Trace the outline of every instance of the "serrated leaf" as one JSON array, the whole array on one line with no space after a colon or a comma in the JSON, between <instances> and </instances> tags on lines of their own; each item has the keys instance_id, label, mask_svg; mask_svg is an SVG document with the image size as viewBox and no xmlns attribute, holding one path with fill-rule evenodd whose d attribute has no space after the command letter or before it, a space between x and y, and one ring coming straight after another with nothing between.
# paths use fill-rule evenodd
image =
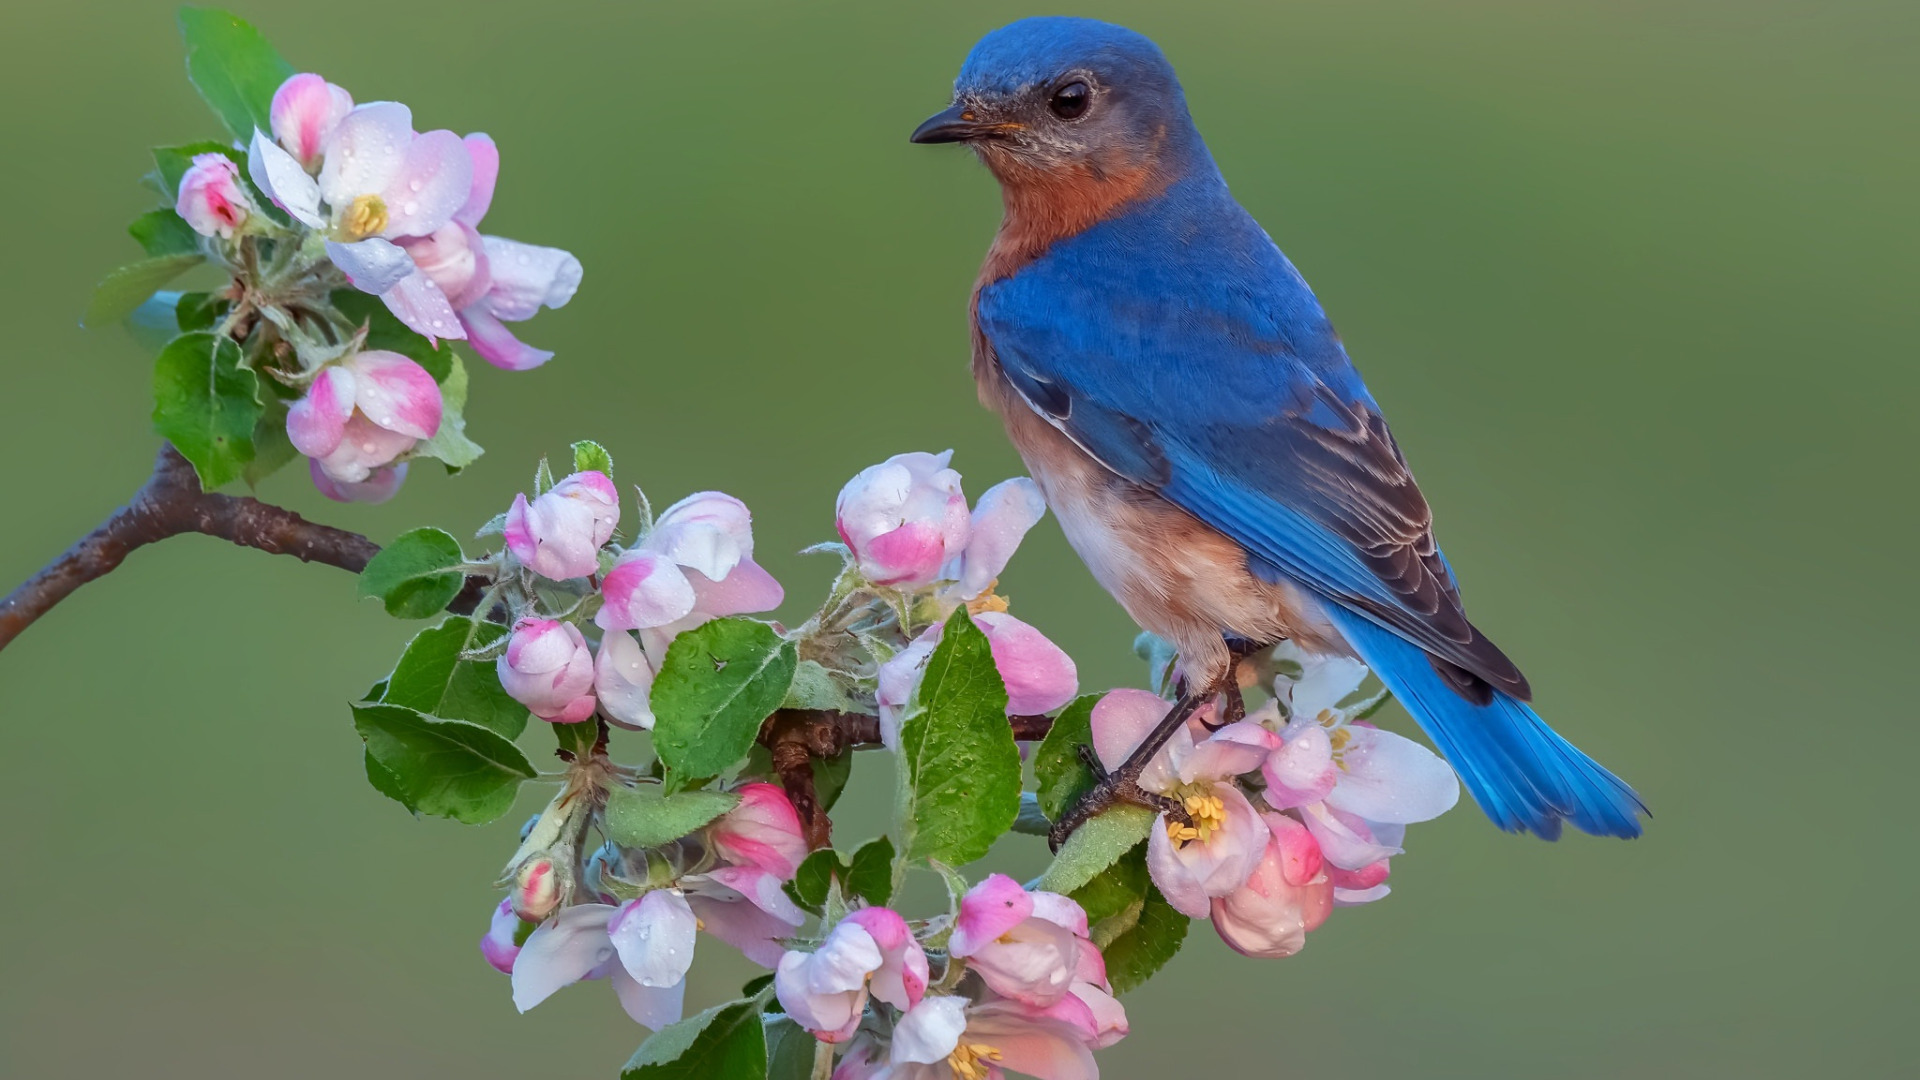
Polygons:
<instances>
[{"instance_id":1,"label":"serrated leaf","mask_svg":"<svg viewBox=\"0 0 1920 1080\"><path fill-rule=\"evenodd\" d=\"M599 471L611 480L613 466L609 453L598 443L588 440L582 440L572 444L575 472L590 471Z\"/></svg>"},{"instance_id":2,"label":"serrated leaf","mask_svg":"<svg viewBox=\"0 0 1920 1080\"><path fill-rule=\"evenodd\" d=\"M812 1035L793 1021L784 1017L770 1016L764 1018L764 1033L768 1050L767 1080L811 1080L818 1042Z\"/></svg>"},{"instance_id":3,"label":"serrated leaf","mask_svg":"<svg viewBox=\"0 0 1920 1080\"><path fill-rule=\"evenodd\" d=\"M644 1042L622 1069L621 1080L765 1080L767 1073L767 1055L765 1035L758 1005L750 999L717 1006L657 1031Z\"/></svg>"},{"instance_id":4,"label":"serrated leaf","mask_svg":"<svg viewBox=\"0 0 1920 1080\"><path fill-rule=\"evenodd\" d=\"M1124 994L1140 985L1157 972L1179 951L1189 930L1190 920L1176 910L1150 885L1140 913L1133 927L1113 940L1103 951L1109 979L1116 994Z\"/></svg>"},{"instance_id":5,"label":"serrated leaf","mask_svg":"<svg viewBox=\"0 0 1920 1080\"><path fill-rule=\"evenodd\" d=\"M448 372L441 384L442 414L440 426L432 437L419 443L414 450L415 456L436 458L445 464L449 472L456 472L478 459L485 451L466 436L464 410L468 395L468 375L461 360L449 352L447 356Z\"/></svg>"},{"instance_id":6,"label":"serrated leaf","mask_svg":"<svg viewBox=\"0 0 1920 1080\"><path fill-rule=\"evenodd\" d=\"M199 235L171 208L161 208L149 211L136 218L128 227L129 234L138 242L149 257L160 257L174 255L201 255Z\"/></svg>"},{"instance_id":7,"label":"serrated leaf","mask_svg":"<svg viewBox=\"0 0 1920 1080\"><path fill-rule=\"evenodd\" d=\"M1080 754L1080 747L1092 745L1090 719L1093 708L1103 695L1085 695L1076 699L1059 713L1033 755L1039 809L1049 821L1058 821L1080 796L1095 785L1096 779Z\"/></svg>"},{"instance_id":8,"label":"serrated leaf","mask_svg":"<svg viewBox=\"0 0 1920 1080\"><path fill-rule=\"evenodd\" d=\"M873 906L886 906L891 900L892 888L891 865L896 854L889 837L882 836L868 842L855 851L849 863L845 877L846 892L862 897Z\"/></svg>"},{"instance_id":9,"label":"serrated leaf","mask_svg":"<svg viewBox=\"0 0 1920 1080\"><path fill-rule=\"evenodd\" d=\"M615 787L608 792L605 820L608 838L625 847L636 848L657 847L679 839L708 824L738 804L740 796L728 792L693 790L668 795L660 784L641 784L631 788Z\"/></svg>"},{"instance_id":10,"label":"serrated leaf","mask_svg":"<svg viewBox=\"0 0 1920 1080\"><path fill-rule=\"evenodd\" d=\"M256 129L271 130L270 107L275 90L296 72L252 26L232 14L217 9L185 7L178 14L179 31L186 46L189 79L236 140L246 143Z\"/></svg>"},{"instance_id":11,"label":"serrated leaf","mask_svg":"<svg viewBox=\"0 0 1920 1080\"><path fill-rule=\"evenodd\" d=\"M656 751L675 785L718 774L747 757L763 722L784 701L797 665L796 648L766 624L743 618L716 619L677 635L670 646L651 690L651 704L656 717L653 738Z\"/></svg>"},{"instance_id":12,"label":"serrated leaf","mask_svg":"<svg viewBox=\"0 0 1920 1080\"><path fill-rule=\"evenodd\" d=\"M983 856L996 838L1008 831L1017 816L1021 783L1021 763L1006 716L1007 694L985 637L962 608L951 616L906 709L900 733L896 821L905 859L934 859L957 866Z\"/></svg>"},{"instance_id":13,"label":"serrated leaf","mask_svg":"<svg viewBox=\"0 0 1920 1080\"><path fill-rule=\"evenodd\" d=\"M407 807L410 812L417 812L400 786L398 779L393 772L377 761L370 750L363 748L363 762L367 778L371 786L381 794Z\"/></svg>"},{"instance_id":14,"label":"serrated leaf","mask_svg":"<svg viewBox=\"0 0 1920 1080\"><path fill-rule=\"evenodd\" d=\"M1069 895L1086 911L1090 924L1098 924L1121 915L1144 900L1150 882L1145 857L1146 846L1140 843Z\"/></svg>"},{"instance_id":15,"label":"serrated leaf","mask_svg":"<svg viewBox=\"0 0 1920 1080\"><path fill-rule=\"evenodd\" d=\"M84 326L94 329L123 321L159 290L177 277L205 261L204 256L196 253L164 255L119 267L109 273L95 288L82 320Z\"/></svg>"},{"instance_id":16,"label":"serrated leaf","mask_svg":"<svg viewBox=\"0 0 1920 1080\"><path fill-rule=\"evenodd\" d=\"M458 541L445 531L433 528L418 528L402 534L373 557L359 575L359 596L380 598L389 614L399 618L427 618L443 610L460 590L465 577L457 568L464 560Z\"/></svg>"},{"instance_id":17,"label":"serrated leaf","mask_svg":"<svg viewBox=\"0 0 1920 1080\"><path fill-rule=\"evenodd\" d=\"M487 646L507 634L505 626L454 615L435 627L422 631L409 643L393 670L381 701L402 705L434 717L463 720L483 726L512 741L523 732L529 717L528 709L510 696L500 684L495 662L462 659L462 652Z\"/></svg>"},{"instance_id":18,"label":"serrated leaf","mask_svg":"<svg viewBox=\"0 0 1920 1080\"><path fill-rule=\"evenodd\" d=\"M201 331L179 336L156 357L153 378L153 426L193 465L204 489L210 491L240 476L255 454L253 439L254 427L263 410L256 397L258 386L254 373L240 366L241 352L231 339Z\"/></svg>"},{"instance_id":19,"label":"serrated leaf","mask_svg":"<svg viewBox=\"0 0 1920 1080\"><path fill-rule=\"evenodd\" d=\"M1080 888L1110 866L1147 837L1156 819L1155 813L1142 806L1121 805L1110 808L1085 822L1067 839L1040 880L1040 887L1045 890L1069 894Z\"/></svg>"},{"instance_id":20,"label":"serrated leaf","mask_svg":"<svg viewBox=\"0 0 1920 1080\"><path fill-rule=\"evenodd\" d=\"M187 292L176 294L163 293L158 295L177 295L175 306L175 319L181 333L213 329L226 315L228 308L226 300L204 292Z\"/></svg>"},{"instance_id":21,"label":"serrated leaf","mask_svg":"<svg viewBox=\"0 0 1920 1080\"><path fill-rule=\"evenodd\" d=\"M512 743L490 729L465 721L434 718L397 704L363 703L352 705L355 725L372 759L391 774L401 801L418 813L449 818L473 825L495 820L510 809L520 784L538 774Z\"/></svg>"},{"instance_id":22,"label":"serrated leaf","mask_svg":"<svg viewBox=\"0 0 1920 1080\"><path fill-rule=\"evenodd\" d=\"M452 370L455 354L448 348L437 349L428 340L402 323L377 296L352 289L340 289L331 294L331 302L353 325L366 328L365 349L397 352L419 363L439 383L445 384Z\"/></svg>"},{"instance_id":23,"label":"serrated leaf","mask_svg":"<svg viewBox=\"0 0 1920 1080\"><path fill-rule=\"evenodd\" d=\"M872 701L861 702L848 693L844 680L816 661L800 660L784 707L790 708L858 713L871 711Z\"/></svg>"}]
</instances>

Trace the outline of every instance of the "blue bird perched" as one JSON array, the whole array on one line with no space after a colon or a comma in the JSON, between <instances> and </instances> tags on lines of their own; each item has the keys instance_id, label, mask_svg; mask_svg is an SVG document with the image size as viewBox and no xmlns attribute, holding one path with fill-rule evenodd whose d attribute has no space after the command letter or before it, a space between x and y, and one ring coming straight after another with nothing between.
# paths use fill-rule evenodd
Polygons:
<instances>
[{"instance_id":1,"label":"blue bird perched","mask_svg":"<svg viewBox=\"0 0 1920 1080\"><path fill-rule=\"evenodd\" d=\"M1465 617L1451 570L1433 537L1431 512L1377 406L1303 277L1231 194L1192 120L1174 70L1150 39L1094 19L1028 18L987 34L964 60L951 105L912 133L914 143L966 142L1000 182L1005 214L972 294L973 368L983 401L997 412L1077 553L1137 622L1176 645L1185 692L1156 733L1054 826L1055 845L1088 817L1118 799L1153 802L1134 782L1151 754L1205 701L1236 688L1235 667L1246 651L1282 640L1362 658L1429 734L1496 825L1555 840L1564 821L1594 835L1638 836L1645 807L1632 789L1551 730L1528 705L1532 690L1516 666Z\"/></svg>"}]
</instances>

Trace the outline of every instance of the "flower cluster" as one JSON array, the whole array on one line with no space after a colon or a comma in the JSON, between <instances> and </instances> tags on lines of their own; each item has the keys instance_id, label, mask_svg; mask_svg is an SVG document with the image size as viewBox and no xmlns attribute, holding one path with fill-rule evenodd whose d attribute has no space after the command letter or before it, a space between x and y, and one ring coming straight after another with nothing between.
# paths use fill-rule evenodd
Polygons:
<instances>
[{"instance_id":1,"label":"flower cluster","mask_svg":"<svg viewBox=\"0 0 1920 1080\"><path fill-rule=\"evenodd\" d=\"M487 134L458 135L445 129L416 133L408 106L392 102L357 104L346 90L313 73L288 78L272 96L268 131L255 130L244 148L245 174L238 165L239 151L198 153L177 183L174 212L204 240L204 253L229 269L235 280L221 327L252 353L251 366L287 388L286 436L323 493L336 500L382 501L397 491L412 457L435 456L458 468L479 452L458 433L444 387L452 360L424 364L443 339L463 340L486 362L510 371L537 367L553 355L521 342L505 325L568 303L582 279L580 263L569 253L479 233L492 200L501 163L498 148ZM407 352L365 347L371 324L346 315L334 293L346 286L379 297L395 321L393 334L426 339Z\"/></svg>"},{"instance_id":2,"label":"flower cluster","mask_svg":"<svg viewBox=\"0 0 1920 1080\"><path fill-rule=\"evenodd\" d=\"M1406 825L1434 818L1454 806L1460 789L1451 768L1424 746L1365 721L1385 695L1356 700L1369 671L1350 657L1312 655L1285 641L1272 651L1273 698L1242 721L1217 725L1218 702L1203 706L1150 761L1138 783L1166 803L1148 839L1147 863L1153 882L1173 908L1193 918L1210 919L1223 942L1247 956L1280 958L1297 952L1335 906L1367 903L1387 895L1390 857L1400 853ZM1170 710L1167 701L1143 690L1113 690L1094 707L1091 720L1095 751L1107 767L1116 768Z\"/></svg>"},{"instance_id":3,"label":"flower cluster","mask_svg":"<svg viewBox=\"0 0 1920 1080\"><path fill-rule=\"evenodd\" d=\"M1117 1043L1128 1031L1125 1011L1113 995L1101 953L1090 938L1086 913L1071 898L1044 891L1028 891L1005 875L993 874L964 893L950 927L942 921L926 923L920 934L930 941L945 937L945 967L934 992L929 992L927 948L900 915L882 906L854 909L827 933L817 950L788 952L779 962L774 987L785 1013L823 1042L849 1044L835 1077L848 1080L876 1077L976 1080L1001 1077L1006 1067L1045 1080L1069 1080L1097 1076L1091 1051Z\"/></svg>"}]
</instances>

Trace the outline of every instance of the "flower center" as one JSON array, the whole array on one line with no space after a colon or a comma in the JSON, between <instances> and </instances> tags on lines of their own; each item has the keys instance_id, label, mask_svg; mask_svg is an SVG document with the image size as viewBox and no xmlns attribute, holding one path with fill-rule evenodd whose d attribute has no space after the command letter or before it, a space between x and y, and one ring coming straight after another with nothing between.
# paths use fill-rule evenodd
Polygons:
<instances>
[{"instance_id":1,"label":"flower center","mask_svg":"<svg viewBox=\"0 0 1920 1080\"><path fill-rule=\"evenodd\" d=\"M986 1063L1000 1061L1003 1056L999 1049L988 1044L962 1042L946 1058L954 1075L961 1080L985 1080L990 1074L991 1065Z\"/></svg>"},{"instance_id":2,"label":"flower center","mask_svg":"<svg viewBox=\"0 0 1920 1080\"><path fill-rule=\"evenodd\" d=\"M348 242L354 242L379 233L386 229L389 221L387 206L378 194L363 194L355 198L346 208L342 214L336 231L341 239Z\"/></svg>"},{"instance_id":3,"label":"flower center","mask_svg":"<svg viewBox=\"0 0 1920 1080\"><path fill-rule=\"evenodd\" d=\"M1193 822L1188 826L1170 818L1165 822L1169 837L1177 846L1194 841L1205 843L1226 823L1226 807L1223 799L1202 788L1188 787L1182 789L1182 805Z\"/></svg>"}]
</instances>

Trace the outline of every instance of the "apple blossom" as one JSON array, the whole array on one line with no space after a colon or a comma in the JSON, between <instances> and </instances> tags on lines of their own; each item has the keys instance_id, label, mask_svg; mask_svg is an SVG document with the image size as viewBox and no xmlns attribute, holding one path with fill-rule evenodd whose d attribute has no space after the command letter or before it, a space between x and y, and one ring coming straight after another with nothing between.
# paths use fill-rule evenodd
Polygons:
<instances>
[{"instance_id":1,"label":"apple blossom","mask_svg":"<svg viewBox=\"0 0 1920 1080\"><path fill-rule=\"evenodd\" d=\"M289 78L275 91L270 108L270 127L277 142L309 173L319 170L324 142L355 104L347 91L316 74L302 73Z\"/></svg>"},{"instance_id":2,"label":"apple blossom","mask_svg":"<svg viewBox=\"0 0 1920 1080\"><path fill-rule=\"evenodd\" d=\"M683 877L679 882L703 929L740 951L750 962L772 969L786 950L782 943L804 923L807 915L790 899L782 887L786 878L752 866L720 866L703 873Z\"/></svg>"},{"instance_id":3,"label":"apple blossom","mask_svg":"<svg viewBox=\"0 0 1920 1080\"><path fill-rule=\"evenodd\" d=\"M1044 1080L1097 1080L1098 1070L1088 1045L1075 1028L1052 1018L1034 1015L1019 1004L991 997L976 1003L962 996L930 996L900 1017L892 1031L883 1060L877 1046L865 1039L850 1050L834 1080L1002 1080L1007 1069Z\"/></svg>"},{"instance_id":4,"label":"apple blossom","mask_svg":"<svg viewBox=\"0 0 1920 1080\"><path fill-rule=\"evenodd\" d=\"M696 922L684 899L671 890L655 890L618 907L596 903L568 906L529 934L513 964L511 974L514 1005L524 1013L566 985L608 977L623 1008L636 1022L656 1030L681 1018L686 972L692 960Z\"/></svg>"},{"instance_id":5,"label":"apple blossom","mask_svg":"<svg viewBox=\"0 0 1920 1080\"><path fill-rule=\"evenodd\" d=\"M651 687L657 672L654 664L632 633L624 630L606 630L594 659L594 690L603 716L612 724L630 730L651 730L655 723L650 704Z\"/></svg>"},{"instance_id":6,"label":"apple blossom","mask_svg":"<svg viewBox=\"0 0 1920 1080\"><path fill-rule=\"evenodd\" d=\"M949 946L950 954L968 961L968 970L978 973L993 992L1036 1007L1051 1006L1066 995L1079 964L1079 942L1087 938L1087 918L1080 906L1064 896L1048 892L1027 893L1015 880L998 873L990 875L962 896Z\"/></svg>"},{"instance_id":7,"label":"apple blossom","mask_svg":"<svg viewBox=\"0 0 1920 1080\"><path fill-rule=\"evenodd\" d=\"M971 525L959 473L948 467L952 450L937 455L923 452L902 453L861 471L842 488L836 504L836 527L862 572L874 584L913 588L937 581L948 560L962 554Z\"/></svg>"},{"instance_id":8,"label":"apple blossom","mask_svg":"<svg viewBox=\"0 0 1920 1080\"><path fill-rule=\"evenodd\" d=\"M780 1003L794 1020L824 1042L844 1042L853 1035L860 1022L869 995L896 1008L907 1011L919 1003L928 980L926 955L896 911L881 907L858 908L835 925L815 952L789 951L777 963L774 987Z\"/></svg>"},{"instance_id":9,"label":"apple blossom","mask_svg":"<svg viewBox=\"0 0 1920 1080\"><path fill-rule=\"evenodd\" d=\"M495 663L504 690L540 718L555 723L574 723L587 719L595 710L593 657L579 629L570 623L527 617L516 622L505 651Z\"/></svg>"},{"instance_id":10,"label":"apple blossom","mask_svg":"<svg viewBox=\"0 0 1920 1080\"><path fill-rule=\"evenodd\" d=\"M1142 772L1138 782L1142 790L1178 801L1192 822L1186 825L1162 812L1157 826L1149 833L1147 858L1151 877L1173 908L1196 919L1208 917L1211 898L1224 896L1243 886L1264 854L1269 835L1251 803L1233 782L1233 777L1257 770L1279 742L1272 733L1248 720L1229 724L1209 734L1202 720L1210 707L1177 730ZM1095 751L1108 769L1117 769L1169 710L1169 703L1143 690L1122 689L1109 692L1095 707L1090 720Z\"/></svg>"},{"instance_id":11,"label":"apple blossom","mask_svg":"<svg viewBox=\"0 0 1920 1080\"><path fill-rule=\"evenodd\" d=\"M509 551L526 567L546 578L557 580L585 577L599 570L598 551L611 538L620 516L618 491L606 474L592 470L571 474L529 503L524 493L517 494L504 522L504 540Z\"/></svg>"},{"instance_id":12,"label":"apple blossom","mask_svg":"<svg viewBox=\"0 0 1920 1080\"><path fill-rule=\"evenodd\" d=\"M175 208L177 214L200 235L228 239L246 223L253 211L252 199L241 185L237 165L223 153L211 152L194 156L190 167L181 177Z\"/></svg>"},{"instance_id":13,"label":"apple blossom","mask_svg":"<svg viewBox=\"0 0 1920 1080\"><path fill-rule=\"evenodd\" d=\"M785 792L776 785L756 781L735 790L741 801L708 828L708 842L719 855L733 865L753 868L775 875L782 881L791 879L808 853L808 846L797 813Z\"/></svg>"},{"instance_id":14,"label":"apple blossom","mask_svg":"<svg viewBox=\"0 0 1920 1080\"><path fill-rule=\"evenodd\" d=\"M1005 612L984 611L971 617L988 639L993 660L1008 693L1007 714L1011 716L1045 714L1068 704L1078 693L1078 674L1074 661L1039 630ZM926 662L944 633L944 622L928 628L879 667L877 675L876 707L884 745L897 750L898 732L903 713Z\"/></svg>"},{"instance_id":15,"label":"apple blossom","mask_svg":"<svg viewBox=\"0 0 1920 1080\"><path fill-rule=\"evenodd\" d=\"M372 350L355 353L319 371L301 399L289 407L287 433L295 449L313 459L319 471L339 485L367 484L376 472L413 449L420 440L431 438L440 428L443 406L440 390L430 374L412 360L394 351ZM391 482L396 489L400 480L395 476Z\"/></svg>"},{"instance_id":16,"label":"apple blossom","mask_svg":"<svg viewBox=\"0 0 1920 1080\"><path fill-rule=\"evenodd\" d=\"M527 860L516 871L508 900L517 917L530 922L543 922L558 906L560 898L560 876L552 859L543 856Z\"/></svg>"},{"instance_id":17,"label":"apple blossom","mask_svg":"<svg viewBox=\"0 0 1920 1080\"><path fill-rule=\"evenodd\" d=\"M752 559L751 517L743 502L718 492L704 492L687 497L666 510L641 541L626 551L602 579L601 592L604 602L594 621L604 629L637 629L649 631L643 638L649 657L664 658L666 645L675 634L715 618L771 610L785 599L781 586Z\"/></svg>"},{"instance_id":18,"label":"apple blossom","mask_svg":"<svg viewBox=\"0 0 1920 1080\"><path fill-rule=\"evenodd\" d=\"M480 950L487 963L504 974L510 974L520 949L516 939L521 928L526 925L514 911L510 898L503 898L496 907L491 918L488 931L480 941Z\"/></svg>"},{"instance_id":19,"label":"apple blossom","mask_svg":"<svg viewBox=\"0 0 1920 1080\"><path fill-rule=\"evenodd\" d=\"M1261 815L1272 834L1264 854L1245 884L1227 895L1212 899L1211 916L1215 930L1224 942L1241 954L1262 959L1290 956L1305 945L1305 936L1324 922L1332 907L1334 885L1324 871L1317 843L1301 823L1285 815L1270 813Z\"/></svg>"}]
</instances>

